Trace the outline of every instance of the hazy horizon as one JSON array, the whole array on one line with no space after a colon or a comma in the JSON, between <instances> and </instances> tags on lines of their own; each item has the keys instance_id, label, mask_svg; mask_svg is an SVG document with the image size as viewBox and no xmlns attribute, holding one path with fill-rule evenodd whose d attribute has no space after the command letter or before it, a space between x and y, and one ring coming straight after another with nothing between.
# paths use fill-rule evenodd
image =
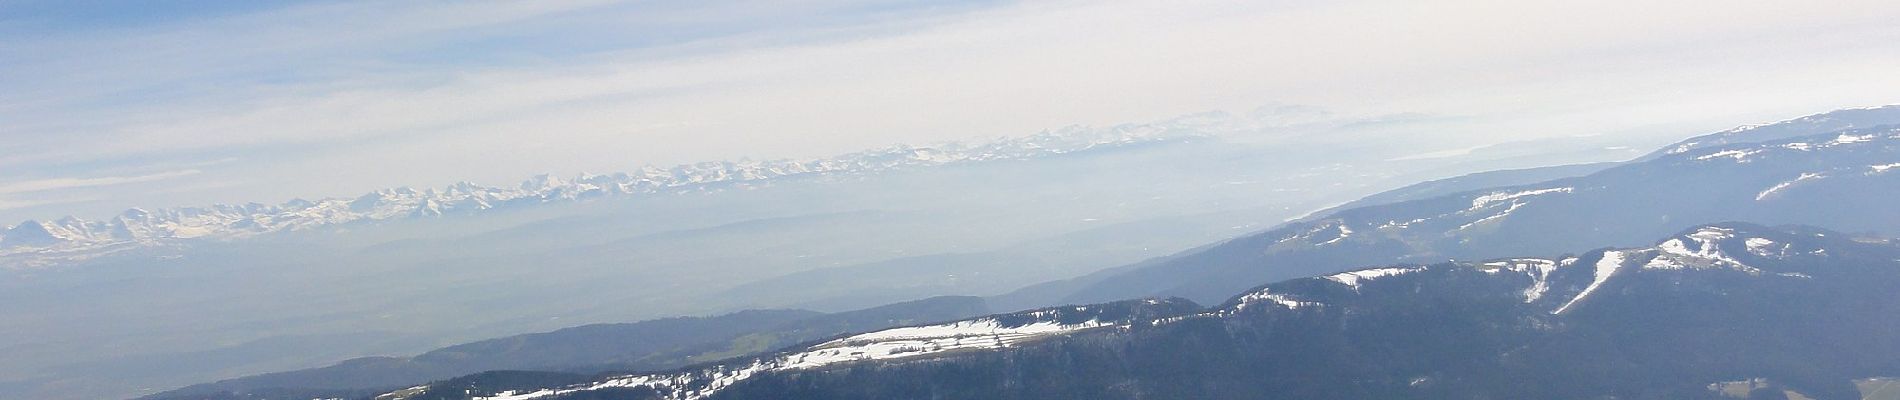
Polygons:
<instances>
[{"instance_id":1,"label":"hazy horizon","mask_svg":"<svg viewBox=\"0 0 1900 400\"><path fill-rule=\"evenodd\" d=\"M1 138L0 221L111 215L119 210L346 196L386 187L432 187L462 180L505 185L543 172L561 175L713 160L807 158L894 145L1028 134L1071 125L1106 126L1215 110L1242 112L1264 104L1311 105L1345 115L1415 115L1440 122L1395 134L1443 137L1449 150L1496 142L1580 135L1683 135L1843 108L1895 103L1900 55L1879 43L1900 39L1899 5L1874 0L1820 7L1792 2L1624 3L1354 2L801 2L618 3L591 1L434 3L307 2L98 4L15 1L0 4L0 83Z\"/></svg>"}]
</instances>

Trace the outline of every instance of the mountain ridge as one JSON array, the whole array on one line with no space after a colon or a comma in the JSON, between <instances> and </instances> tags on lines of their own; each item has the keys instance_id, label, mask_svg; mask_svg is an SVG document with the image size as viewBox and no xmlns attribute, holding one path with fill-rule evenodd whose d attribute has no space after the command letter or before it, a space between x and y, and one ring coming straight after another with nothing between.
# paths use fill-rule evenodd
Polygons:
<instances>
[{"instance_id":1,"label":"mountain ridge","mask_svg":"<svg viewBox=\"0 0 1900 400\"><path fill-rule=\"evenodd\" d=\"M1890 105L1848 108L1823 113L1804 116L1770 123L1745 125L1723 131L1691 138L1669 145L1635 160L1644 161L1707 147L1734 144L1771 141L1820 132L1829 132L1860 128L1868 128L1900 122L1900 103Z\"/></svg>"},{"instance_id":2,"label":"mountain ridge","mask_svg":"<svg viewBox=\"0 0 1900 400\"><path fill-rule=\"evenodd\" d=\"M146 396L141 399L184 399L222 396L280 398L275 393L330 396L409 385L491 370L543 370L580 374L604 371L670 368L759 352L846 333L903 325L961 319L990 312L981 298L944 296L837 313L824 313L801 310L748 310L708 317L676 317L629 323L583 325L547 332L490 339L443 347L409 357L365 357L345 360L326 367L270 373L189 386Z\"/></svg>"},{"instance_id":3,"label":"mountain ridge","mask_svg":"<svg viewBox=\"0 0 1900 400\"><path fill-rule=\"evenodd\" d=\"M1374 267L1274 282L1244 291L1215 307L1181 307L1187 300L1148 299L1042 309L846 336L759 359L742 359L670 372L608 376L578 384L537 388L527 385L467 386L452 394L425 387L378 396L379 400L454 398L517 400L551 398L696 399L807 398L1035 398L1056 395L1085 395L1096 398L1146 398L1157 395L1203 398L1301 397L1544 398L1715 398L1706 388L1734 379L1765 378L1788 384L1788 390L1832 399L1854 391L1849 380L1900 372L1900 364L1879 365L1885 355L1900 354L1900 346L1882 342L1896 331L1833 331L1840 341L1818 341L1786 351L1775 347L1806 338L1783 335L1821 324L1870 329L1899 326L1900 297L1877 288L1900 282L1900 241L1872 240L1805 226L1770 227L1731 222L1701 225L1635 248L1604 248L1555 257L1523 257ZM1746 326L1767 331L1702 331L1737 313L1758 314L1768 319ZM1797 360L1835 359L1840 365L1805 372L1785 369ZM1740 346L1725 364L1686 356L1719 357L1721 346ZM1525 386L1520 382L1556 376L1570 376L1569 383ZM1834 318L1815 311L1832 307L1870 318ZM1497 358L1471 357L1471 352L1500 354ZM1575 365L1549 361L1579 357Z\"/></svg>"},{"instance_id":4,"label":"mountain ridge","mask_svg":"<svg viewBox=\"0 0 1900 400\"><path fill-rule=\"evenodd\" d=\"M1624 164L1588 175L1530 184L1480 189L1437 197L1349 209L1298 220L1267 231L1077 280L1089 282L1061 299L1070 303L1145 296L1180 296L1205 302L1240 289L1235 282L1267 280L1362 264L1480 258L1557 250L1567 241L1623 245L1697 224L1725 220L1812 224L1853 231L1890 229L1900 216L1879 205L1892 192L1900 192L1889 166L1900 162L1900 126L1885 126L1695 149L1655 159ZM1822 207L1851 207L1864 211L1852 218L1829 217Z\"/></svg>"}]
</instances>

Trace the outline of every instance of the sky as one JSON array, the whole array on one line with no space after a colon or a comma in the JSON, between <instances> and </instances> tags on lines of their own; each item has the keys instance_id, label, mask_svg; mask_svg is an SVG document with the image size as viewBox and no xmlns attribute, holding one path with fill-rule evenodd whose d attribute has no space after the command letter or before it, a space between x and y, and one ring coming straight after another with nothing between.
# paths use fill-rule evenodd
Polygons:
<instances>
[{"instance_id":1,"label":"sky","mask_svg":"<svg viewBox=\"0 0 1900 400\"><path fill-rule=\"evenodd\" d=\"M1265 104L1302 104L1350 115L1410 114L1452 117L1464 123L1401 133L1444 137L1447 149L1544 137L1609 134L1686 136L1745 123L1771 121L1839 108L1900 103L1900 2L1887 0L1797 1L1506 1L1468 0L1198 1L601 1L593 0L334 2L286 1L90 1L0 0L0 227L28 218L105 217L125 209L350 196L389 186L443 186L460 180L502 186L543 172L564 175L723 159L809 158L897 144L1030 134L1070 125L1111 125L1213 110L1242 111Z\"/></svg>"}]
</instances>

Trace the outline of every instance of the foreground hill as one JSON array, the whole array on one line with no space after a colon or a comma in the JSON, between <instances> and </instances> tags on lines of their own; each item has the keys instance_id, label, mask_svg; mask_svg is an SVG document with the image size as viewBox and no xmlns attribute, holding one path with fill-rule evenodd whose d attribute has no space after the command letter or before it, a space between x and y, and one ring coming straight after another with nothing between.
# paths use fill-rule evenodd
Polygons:
<instances>
[{"instance_id":1,"label":"foreground hill","mask_svg":"<svg viewBox=\"0 0 1900 400\"><path fill-rule=\"evenodd\" d=\"M375 357L354 359L326 367L266 374L192 386L146 397L150 399L306 399L316 397L337 397L427 382L489 370L532 369L591 373L596 371L662 369L767 351L797 343L853 332L957 319L990 313L980 297L940 297L854 311L828 314L801 310L751 310L713 317L681 317L630 323L589 325L542 333L521 335L450 346L411 357Z\"/></svg>"},{"instance_id":2,"label":"foreground hill","mask_svg":"<svg viewBox=\"0 0 1900 400\"><path fill-rule=\"evenodd\" d=\"M1851 238L1846 234L1805 227L1767 228L1750 224L1726 223L1692 228L1645 247L1595 250L1576 255L1376 268L1279 282L1251 289L1212 309L1198 309L1181 300L1143 300L1057 308L846 336L769 355L661 373L605 376L566 385L538 387L524 380L461 381L458 387L426 387L384 395L380 399L471 398L506 399L759 399L1089 398L1106 399L1175 398L1230 399L1290 398L1708 398L1766 390L1818 398L1860 398L1860 387L1879 387L1873 377L1900 375L1900 283L1900 243Z\"/></svg>"}]
</instances>

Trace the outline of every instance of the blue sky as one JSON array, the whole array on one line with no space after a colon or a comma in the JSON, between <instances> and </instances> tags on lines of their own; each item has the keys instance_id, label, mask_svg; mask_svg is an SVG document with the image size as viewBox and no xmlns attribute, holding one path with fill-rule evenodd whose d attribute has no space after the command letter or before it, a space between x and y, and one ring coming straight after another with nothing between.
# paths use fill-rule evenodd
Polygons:
<instances>
[{"instance_id":1,"label":"blue sky","mask_svg":"<svg viewBox=\"0 0 1900 400\"><path fill-rule=\"evenodd\" d=\"M1265 103L1311 104L1351 114L1407 112L1465 117L1467 128L1416 133L1445 136L1448 148L1547 136L1624 133L1650 126L1717 127L1849 106L1900 103L1899 6L1887 1L1844 1L1821 5L1788 1L1587 2L1411 1L694 1L309 2L305 1L0 1L0 224L70 214L101 218L119 209L346 196L388 186L438 186L462 180L501 185L538 173L602 172L711 159L809 157L898 143L1027 134L1056 126L1142 121L1207 110L1241 110Z\"/></svg>"}]
</instances>

